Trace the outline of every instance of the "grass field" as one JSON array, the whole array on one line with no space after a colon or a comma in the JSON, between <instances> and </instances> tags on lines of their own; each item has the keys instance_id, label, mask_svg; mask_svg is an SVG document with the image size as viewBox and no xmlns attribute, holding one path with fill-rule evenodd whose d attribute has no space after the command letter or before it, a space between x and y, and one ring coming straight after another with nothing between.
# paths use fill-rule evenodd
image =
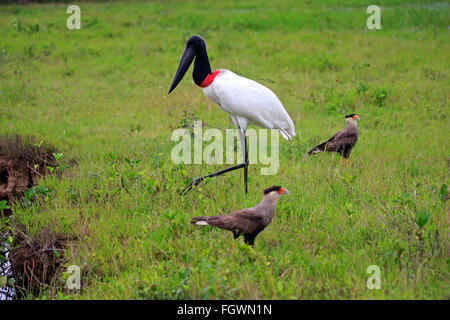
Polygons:
<instances>
[{"instance_id":1,"label":"grass field","mask_svg":"<svg viewBox=\"0 0 450 320\"><path fill-rule=\"evenodd\" d=\"M0 222L4 231L9 225L39 242L43 230L69 239L63 253L64 263L50 284L25 295L25 299L413 299L450 299L450 260L448 191L450 158L449 125L449 2L421 1L380 1L382 30L366 30L366 6L355 0L338 1L268 2L251 0L230 2L190 1L135 3L81 3L81 30L66 29L66 4L0 5L0 133L33 136L63 153L61 162L77 162L64 170L62 176L49 175L39 183L52 191L26 205L20 201L13 204L13 216ZM167 94L187 38L195 33L204 36L213 69L226 68L269 87L277 94L296 125L297 136L290 142L280 138L280 168L276 176L260 176L260 165L249 166L249 195L244 198L242 172L215 179L182 198L178 193L192 177L212 172L225 166L173 165L169 154L176 143L170 141L172 131L191 121L187 114L202 120L205 128L234 128L224 112L208 100L193 82L189 72L174 93ZM253 250L240 241L232 254L232 233L219 230L194 228L188 223L193 216L222 214L259 203L264 187L281 184L292 193L279 201L273 223L258 236ZM309 159L304 152L343 128L345 113L357 113L361 118L359 139L347 167L341 167L339 157L324 153ZM82 267L81 290L65 290L66 266L75 265ZM381 290L369 290L366 286L370 264L381 268Z\"/></svg>"}]
</instances>

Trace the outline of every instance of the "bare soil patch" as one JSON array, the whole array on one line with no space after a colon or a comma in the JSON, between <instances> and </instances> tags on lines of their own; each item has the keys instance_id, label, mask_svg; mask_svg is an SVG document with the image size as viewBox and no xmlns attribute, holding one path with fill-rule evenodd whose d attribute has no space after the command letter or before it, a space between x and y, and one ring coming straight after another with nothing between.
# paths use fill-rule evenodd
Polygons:
<instances>
[{"instance_id":1,"label":"bare soil patch","mask_svg":"<svg viewBox=\"0 0 450 320\"><path fill-rule=\"evenodd\" d=\"M25 140L16 134L15 136L0 137L0 201L5 200L10 204L21 197L25 191L37 184L38 180L48 173L48 167L56 167L57 163L53 155L55 149L51 147L44 147L37 143L35 138L30 138ZM11 209L6 209L3 214L7 216L11 214Z\"/></svg>"},{"instance_id":2,"label":"bare soil patch","mask_svg":"<svg viewBox=\"0 0 450 320\"><path fill-rule=\"evenodd\" d=\"M14 277L14 284L18 297L27 292L37 294L44 286L49 284L63 261L62 249L66 241L66 237L56 235L46 228L32 239L26 233L26 229L20 226L20 222L16 222L14 226L16 234L8 256L11 264ZM49 173L48 167L57 167L58 164L53 154L57 151L52 147L44 146L33 138L25 138L16 135L0 137L0 201L5 200L9 206L23 197L25 191L37 185L39 179ZM5 209L2 215L7 217L13 214L12 209Z\"/></svg>"},{"instance_id":3,"label":"bare soil patch","mask_svg":"<svg viewBox=\"0 0 450 320\"><path fill-rule=\"evenodd\" d=\"M49 284L63 262L64 261L62 251L67 239L62 236L58 236L54 234L48 229L44 229L35 239L31 239L21 231L18 232L14 240L15 249L11 254L10 259L14 274L16 293L20 295L26 292L30 292L37 294Z\"/></svg>"}]
</instances>

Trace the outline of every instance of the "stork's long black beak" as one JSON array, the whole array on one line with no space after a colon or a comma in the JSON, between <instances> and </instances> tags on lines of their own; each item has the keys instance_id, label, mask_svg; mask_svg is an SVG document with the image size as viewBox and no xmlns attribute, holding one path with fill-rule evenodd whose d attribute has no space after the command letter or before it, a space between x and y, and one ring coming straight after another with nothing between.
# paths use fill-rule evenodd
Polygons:
<instances>
[{"instance_id":1,"label":"stork's long black beak","mask_svg":"<svg viewBox=\"0 0 450 320\"><path fill-rule=\"evenodd\" d=\"M196 54L192 47L190 46L186 46L180 61L178 69L173 80L172 84L168 93L170 94L172 92L182 79L192 63L196 55Z\"/></svg>"}]
</instances>

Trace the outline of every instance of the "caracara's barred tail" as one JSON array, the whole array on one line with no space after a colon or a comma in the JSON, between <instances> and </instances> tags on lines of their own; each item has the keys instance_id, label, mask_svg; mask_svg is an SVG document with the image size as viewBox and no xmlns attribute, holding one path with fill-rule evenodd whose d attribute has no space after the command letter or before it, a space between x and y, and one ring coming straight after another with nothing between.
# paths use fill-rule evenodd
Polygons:
<instances>
[{"instance_id":1,"label":"caracara's barred tail","mask_svg":"<svg viewBox=\"0 0 450 320\"><path fill-rule=\"evenodd\" d=\"M310 155L317 154L317 153L325 151L326 146L328 142L328 141L318 145L309 151L308 150L308 155Z\"/></svg>"},{"instance_id":2,"label":"caracara's barred tail","mask_svg":"<svg viewBox=\"0 0 450 320\"><path fill-rule=\"evenodd\" d=\"M206 226L209 225L207 221L208 217L196 217L192 218L192 219L190 223L194 225Z\"/></svg>"}]
</instances>

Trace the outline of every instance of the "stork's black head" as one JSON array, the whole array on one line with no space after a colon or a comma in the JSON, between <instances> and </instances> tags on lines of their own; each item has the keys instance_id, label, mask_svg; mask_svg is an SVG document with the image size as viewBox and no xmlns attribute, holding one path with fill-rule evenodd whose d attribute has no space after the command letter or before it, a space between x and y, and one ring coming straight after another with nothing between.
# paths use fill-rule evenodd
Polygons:
<instances>
[{"instance_id":1,"label":"stork's black head","mask_svg":"<svg viewBox=\"0 0 450 320\"><path fill-rule=\"evenodd\" d=\"M201 49L206 48L206 44L204 40L201 36L195 35L189 38L186 44L186 47L191 47L195 52L199 52Z\"/></svg>"},{"instance_id":2,"label":"stork's black head","mask_svg":"<svg viewBox=\"0 0 450 320\"><path fill-rule=\"evenodd\" d=\"M192 63L195 57L193 76L194 82L199 86L211 71L209 60L207 55L206 46L205 42L202 37L195 35L188 39L176 73L169 91L170 94L171 90L172 92L182 79Z\"/></svg>"}]
</instances>

